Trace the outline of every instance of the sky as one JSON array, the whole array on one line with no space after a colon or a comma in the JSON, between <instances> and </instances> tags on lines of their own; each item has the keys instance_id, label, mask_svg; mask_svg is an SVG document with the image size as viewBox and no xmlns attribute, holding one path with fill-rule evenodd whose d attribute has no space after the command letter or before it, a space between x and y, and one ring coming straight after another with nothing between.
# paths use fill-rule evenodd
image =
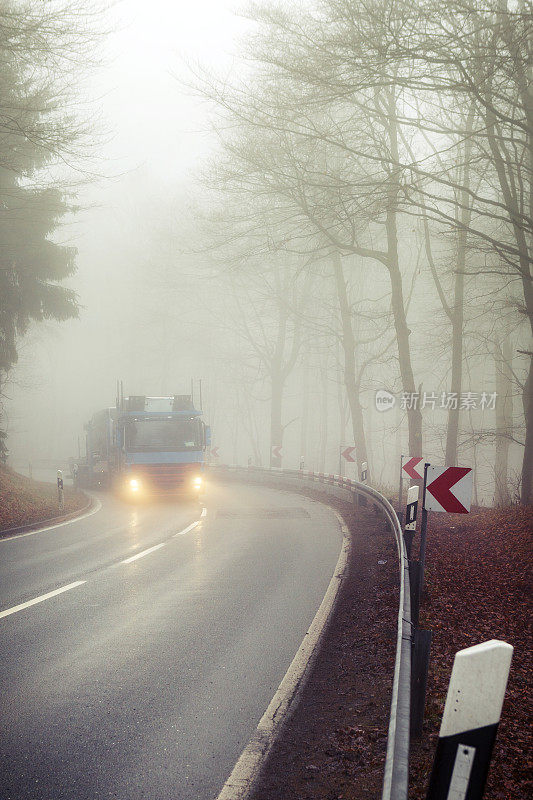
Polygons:
<instances>
[{"instance_id":1,"label":"sky","mask_svg":"<svg viewBox=\"0 0 533 800\"><path fill-rule=\"evenodd\" d=\"M189 66L200 64L219 71L232 69L235 53L250 24L236 13L243 4L236 0L196 0L190 3L179 0L121 0L112 11L115 30L106 41L104 55L107 64L95 80L95 92L101 96L104 128L110 131L110 139L104 152L110 159L112 172L142 167L162 181L172 181L189 173L197 162L209 149L210 138L206 131L207 108L180 81L187 81Z\"/></svg>"}]
</instances>

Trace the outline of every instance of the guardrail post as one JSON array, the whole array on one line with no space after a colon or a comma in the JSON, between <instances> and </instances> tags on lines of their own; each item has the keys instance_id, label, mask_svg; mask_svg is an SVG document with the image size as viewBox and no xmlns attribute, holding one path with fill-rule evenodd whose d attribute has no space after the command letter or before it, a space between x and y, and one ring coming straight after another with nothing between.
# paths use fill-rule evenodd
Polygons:
<instances>
[{"instance_id":1,"label":"guardrail post","mask_svg":"<svg viewBox=\"0 0 533 800\"><path fill-rule=\"evenodd\" d=\"M419 738L422 734L425 706L431 642L432 636L432 632L428 630L424 630L416 627L414 631L413 642L412 669L411 704L411 736Z\"/></svg>"},{"instance_id":2,"label":"guardrail post","mask_svg":"<svg viewBox=\"0 0 533 800\"><path fill-rule=\"evenodd\" d=\"M418 560L411 560L409 563L409 569L411 593L411 614L413 625L417 628L419 621L420 593L419 589L420 573L420 565Z\"/></svg>"}]
</instances>

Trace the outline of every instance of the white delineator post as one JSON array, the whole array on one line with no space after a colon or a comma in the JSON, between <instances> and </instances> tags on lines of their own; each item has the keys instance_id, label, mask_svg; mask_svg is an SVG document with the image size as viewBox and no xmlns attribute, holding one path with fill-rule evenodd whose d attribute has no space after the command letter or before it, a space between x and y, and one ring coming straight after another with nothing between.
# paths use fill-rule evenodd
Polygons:
<instances>
[{"instance_id":1,"label":"white delineator post","mask_svg":"<svg viewBox=\"0 0 533 800\"><path fill-rule=\"evenodd\" d=\"M485 786L505 693L513 650L510 644L496 639L457 652L455 657L440 730L438 743L426 800L481 800Z\"/></svg>"},{"instance_id":2,"label":"white delineator post","mask_svg":"<svg viewBox=\"0 0 533 800\"><path fill-rule=\"evenodd\" d=\"M58 501L59 508L60 512L64 510L64 491L63 478L62 471L58 469L57 474Z\"/></svg>"},{"instance_id":3,"label":"white delineator post","mask_svg":"<svg viewBox=\"0 0 533 800\"><path fill-rule=\"evenodd\" d=\"M418 508L419 486L411 486L408 490L405 516L404 537L408 559L412 558L411 557L412 542L415 534L416 528L417 512Z\"/></svg>"}]
</instances>

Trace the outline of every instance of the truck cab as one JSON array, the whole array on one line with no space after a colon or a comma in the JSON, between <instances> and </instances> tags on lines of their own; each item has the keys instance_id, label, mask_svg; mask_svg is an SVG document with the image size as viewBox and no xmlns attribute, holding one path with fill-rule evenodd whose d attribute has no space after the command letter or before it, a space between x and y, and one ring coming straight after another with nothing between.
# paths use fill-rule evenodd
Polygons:
<instances>
[{"instance_id":1,"label":"truck cab","mask_svg":"<svg viewBox=\"0 0 533 800\"><path fill-rule=\"evenodd\" d=\"M204 487L205 465L205 453L210 444L210 430L201 417L203 412L195 408L191 395L175 395L162 397L137 396L121 397L114 407L97 412L86 425L86 457L77 461L74 468L78 484L90 488L113 488L122 496L133 500L161 495L183 495L197 498Z\"/></svg>"},{"instance_id":2,"label":"truck cab","mask_svg":"<svg viewBox=\"0 0 533 800\"><path fill-rule=\"evenodd\" d=\"M117 429L121 459L120 479L121 489L130 495L181 494L197 496L204 486L205 452L208 442L208 429L201 417L201 411L195 409L190 396L177 395L170 397L127 397L124 401L124 407L119 415Z\"/></svg>"}]
</instances>

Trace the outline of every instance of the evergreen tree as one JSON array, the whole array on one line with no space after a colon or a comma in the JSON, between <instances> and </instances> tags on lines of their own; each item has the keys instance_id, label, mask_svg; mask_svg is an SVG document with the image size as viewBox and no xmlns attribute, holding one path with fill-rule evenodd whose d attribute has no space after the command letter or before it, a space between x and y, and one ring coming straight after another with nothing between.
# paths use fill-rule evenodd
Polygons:
<instances>
[{"instance_id":1,"label":"evergreen tree","mask_svg":"<svg viewBox=\"0 0 533 800\"><path fill-rule=\"evenodd\" d=\"M31 322L46 319L64 320L78 315L76 293L60 284L75 271L75 248L53 242L52 236L65 214L72 210L71 195L63 183L52 175L54 165L78 162L90 141L88 131L80 121L78 88L89 64L94 63L93 55L97 34L93 31L98 8L80 0L33 2L26 0L0 0L0 387L17 359L17 343ZM5 445L3 436L0 443L5 454Z\"/></svg>"}]
</instances>

